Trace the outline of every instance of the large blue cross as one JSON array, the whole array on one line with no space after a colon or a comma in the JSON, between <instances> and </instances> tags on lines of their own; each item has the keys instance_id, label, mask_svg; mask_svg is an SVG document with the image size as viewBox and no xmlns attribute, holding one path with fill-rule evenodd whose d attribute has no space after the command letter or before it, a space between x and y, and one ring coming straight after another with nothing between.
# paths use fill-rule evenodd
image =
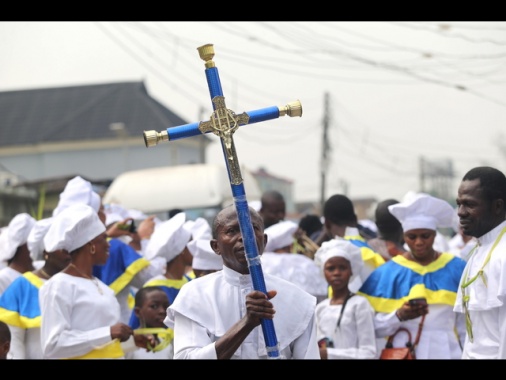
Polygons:
<instances>
[{"instance_id":1,"label":"large blue cross","mask_svg":"<svg viewBox=\"0 0 506 380\"><path fill-rule=\"evenodd\" d=\"M163 141L170 141L211 132L220 137L224 156L239 223L254 289L267 293L259 255L250 215L238 159L233 139L233 135L239 126L274 119L286 115L293 117L302 115L302 106L298 100L281 107L274 106L247 112L237 115L226 107L218 71L213 60L214 54L214 48L212 44L207 44L197 48L201 59L205 61L205 71L214 111L210 117L209 121L205 121L167 128L167 130L162 132L150 131L144 131L144 139L146 147L152 147ZM279 359L279 347L272 319L262 319L261 324L264 336L268 358Z\"/></svg>"}]
</instances>

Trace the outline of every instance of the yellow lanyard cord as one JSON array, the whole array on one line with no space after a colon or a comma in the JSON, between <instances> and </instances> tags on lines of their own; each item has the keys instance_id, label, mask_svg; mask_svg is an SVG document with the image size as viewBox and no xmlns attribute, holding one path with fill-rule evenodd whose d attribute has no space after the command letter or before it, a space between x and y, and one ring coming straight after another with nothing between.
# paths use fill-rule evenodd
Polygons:
<instances>
[{"instance_id":1,"label":"yellow lanyard cord","mask_svg":"<svg viewBox=\"0 0 506 380\"><path fill-rule=\"evenodd\" d=\"M134 334L138 335L155 334L160 338L161 338L161 342L152 348L148 341L147 346L148 350L152 352L157 352L162 350L165 348L173 341L174 333L172 329L158 328L140 328L134 330Z\"/></svg>"},{"instance_id":2,"label":"yellow lanyard cord","mask_svg":"<svg viewBox=\"0 0 506 380\"><path fill-rule=\"evenodd\" d=\"M492 253L500 241L502 237L506 232L506 227L502 229L502 230L496 239L492 247L488 253L481 268L476 274L476 275L469 279L468 274L470 266L466 269L467 270L463 278L467 279L461 284L462 295L462 300L466 318L466 329L469 336L469 340L473 343L472 323L467 306L470 299L470 295L465 295L465 289L475 281L480 276L486 288L488 286L486 277L484 273L484 268L490 260ZM469 255L470 259L478 246L478 242L477 244L470 253Z\"/></svg>"}]
</instances>

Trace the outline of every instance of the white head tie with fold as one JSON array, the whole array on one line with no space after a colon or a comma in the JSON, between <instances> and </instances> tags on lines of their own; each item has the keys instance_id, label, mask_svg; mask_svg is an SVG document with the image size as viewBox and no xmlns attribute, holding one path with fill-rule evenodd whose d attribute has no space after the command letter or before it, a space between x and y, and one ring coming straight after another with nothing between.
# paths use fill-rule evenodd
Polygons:
<instances>
[{"instance_id":1,"label":"white head tie with fold","mask_svg":"<svg viewBox=\"0 0 506 380\"><path fill-rule=\"evenodd\" d=\"M400 221L404 232L416 229L427 229L436 230L439 228L452 227L455 212L452 206L446 201L427 194L421 194L412 197L407 201L387 206L390 213Z\"/></svg>"},{"instance_id":2,"label":"white head tie with fold","mask_svg":"<svg viewBox=\"0 0 506 380\"><path fill-rule=\"evenodd\" d=\"M36 221L28 236L27 241L27 245L30 252L30 255L33 261L43 260L44 244L43 239L49 228L54 218L50 217Z\"/></svg>"},{"instance_id":3,"label":"white head tie with fold","mask_svg":"<svg viewBox=\"0 0 506 380\"><path fill-rule=\"evenodd\" d=\"M273 252L278 249L283 248L288 246L294 242L294 234L298 228L298 224L292 221L286 220L288 221L281 221L277 223L266 228L264 232L268 237L267 243L265 247L264 252Z\"/></svg>"},{"instance_id":4,"label":"white head tie with fold","mask_svg":"<svg viewBox=\"0 0 506 380\"><path fill-rule=\"evenodd\" d=\"M360 248L348 240L340 238L336 238L322 243L321 247L316 251L314 259L315 263L321 268L321 273L323 274L325 264L331 257L342 257L348 260L350 263L352 274L348 282L351 283L355 277L360 275L364 264L362 257Z\"/></svg>"},{"instance_id":5,"label":"white head tie with fold","mask_svg":"<svg viewBox=\"0 0 506 380\"><path fill-rule=\"evenodd\" d=\"M17 250L17 248L26 243L27 243L28 236L36 221L33 217L26 213L21 213L14 216L14 217L0 235L0 261L7 261L13 258Z\"/></svg>"},{"instance_id":6,"label":"white head tie with fold","mask_svg":"<svg viewBox=\"0 0 506 380\"><path fill-rule=\"evenodd\" d=\"M145 258L151 260L156 257L164 257L168 263L170 261L183 252L186 245L190 240L191 236L189 229L184 227L186 219L186 214L182 212L156 226L154 231L147 245L145 252Z\"/></svg>"},{"instance_id":7,"label":"white head tie with fold","mask_svg":"<svg viewBox=\"0 0 506 380\"><path fill-rule=\"evenodd\" d=\"M44 247L47 252L53 252L57 250L65 250L70 253L78 248L83 246L101 234L106 231L104 223L100 220L96 211L90 206L81 203L77 203L69 206L64 209L54 217L52 222L44 238Z\"/></svg>"},{"instance_id":8,"label":"white head tie with fold","mask_svg":"<svg viewBox=\"0 0 506 380\"><path fill-rule=\"evenodd\" d=\"M188 249L192 253L193 257L192 268L200 270L221 270L223 267L223 260L221 256L215 253L211 247L210 243L210 239L194 239L187 244Z\"/></svg>"},{"instance_id":9,"label":"white head tie with fold","mask_svg":"<svg viewBox=\"0 0 506 380\"><path fill-rule=\"evenodd\" d=\"M58 205L53 211L53 216L55 216L68 206L78 203L85 204L93 208L97 212L99 211L101 200L100 195L94 191L91 182L84 180L81 176L77 176L70 180L69 180L63 191L60 195Z\"/></svg>"}]
</instances>

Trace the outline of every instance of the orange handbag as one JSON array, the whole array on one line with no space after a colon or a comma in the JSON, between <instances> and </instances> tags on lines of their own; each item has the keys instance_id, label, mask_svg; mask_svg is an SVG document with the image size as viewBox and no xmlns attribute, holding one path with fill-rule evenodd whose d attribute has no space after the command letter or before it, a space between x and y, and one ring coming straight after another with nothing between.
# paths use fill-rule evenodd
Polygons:
<instances>
[{"instance_id":1,"label":"orange handbag","mask_svg":"<svg viewBox=\"0 0 506 380\"><path fill-rule=\"evenodd\" d=\"M385 347L382 351L380 355L380 360L416 360L415 348L419 341L425 317L425 314L421 320L415 341L412 344L412 339L410 331L404 327L400 327L393 335L389 336ZM407 347L393 347L393 340L396 335L401 332L407 333L407 341L405 345Z\"/></svg>"}]
</instances>

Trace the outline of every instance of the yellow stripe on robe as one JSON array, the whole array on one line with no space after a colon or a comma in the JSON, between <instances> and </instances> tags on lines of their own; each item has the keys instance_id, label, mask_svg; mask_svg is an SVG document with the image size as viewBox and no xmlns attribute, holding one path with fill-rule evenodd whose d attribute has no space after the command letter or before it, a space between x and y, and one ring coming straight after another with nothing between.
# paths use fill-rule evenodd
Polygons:
<instances>
[{"instance_id":1,"label":"yellow stripe on robe","mask_svg":"<svg viewBox=\"0 0 506 380\"><path fill-rule=\"evenodd\" d=\"M120 358L125 356L124 352L118 339L114 339L113 341L95 349L84 355L76 357L68 358L72 360L75 359L111 359Z\"/></svg>"}]
</instances>

